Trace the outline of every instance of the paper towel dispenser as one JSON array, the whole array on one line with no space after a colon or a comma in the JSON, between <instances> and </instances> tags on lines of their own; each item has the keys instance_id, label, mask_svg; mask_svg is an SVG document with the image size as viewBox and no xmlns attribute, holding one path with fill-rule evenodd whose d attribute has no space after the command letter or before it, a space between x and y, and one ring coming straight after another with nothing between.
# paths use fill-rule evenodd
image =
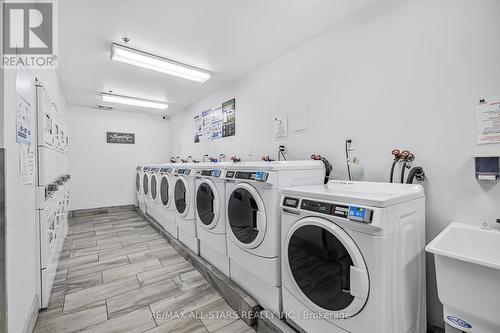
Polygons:
<instances>
[{"instance_id":1,"label":"paper towel dispenser","mask_svg":"<svg viewBox=\"0 0 500 333\"><path fill-rule=\"evenodd\" d=\"M482 154L475 156L475 174L477 180L481 180L496 181L500 179L500 154Z\"/></svg>"}]
</instances>

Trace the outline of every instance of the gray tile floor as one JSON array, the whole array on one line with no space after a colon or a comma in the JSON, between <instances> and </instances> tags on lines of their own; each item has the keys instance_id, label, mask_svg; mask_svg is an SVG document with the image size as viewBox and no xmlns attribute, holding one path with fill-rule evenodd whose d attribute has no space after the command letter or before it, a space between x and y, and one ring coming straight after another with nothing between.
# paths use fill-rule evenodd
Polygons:
<instances>
[{"instance_id":1,"label":"gray tile floor","mask_svg":"<svg viewBox=\"0 0 500 333\"><path fill-rule=\"evenodd\" d=\"M120 211L107 214L97 214L72 218L70 222L68 235L64 245L49 305L47 309L40 312L35 328L35 332L180 332L255 332L237 317L229 306L194 267L188 262L141 217L134 211Z\"/></svg>"}]
</instances>

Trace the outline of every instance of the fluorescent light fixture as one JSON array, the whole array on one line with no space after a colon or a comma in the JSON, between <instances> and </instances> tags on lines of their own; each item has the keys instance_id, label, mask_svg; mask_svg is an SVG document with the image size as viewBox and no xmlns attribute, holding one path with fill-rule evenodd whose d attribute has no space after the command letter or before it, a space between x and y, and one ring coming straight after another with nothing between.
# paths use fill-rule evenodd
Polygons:
<instances>
[{"instance_id":1,"label":"fluorescent light fixture","mask_svg":"<svg viewBox=\"0 0 500 333\"><path fill-rule=\"evenodd\" d=\"M128 105L142 107L147 108L162 109L164 110L168 108L168 104L167 103L149 100L131 97L106 93L101 93L101 97L103 102L123 104Z\"/></svg>"},{"instance_id":2,"label":"fluorescent light fixture","mask_svg":"<svg viewBox=\"0 0 500 333\"><path fill-rule=\"evenodd\" d=\"M211 73L207 71L172 60L128 47L113 43L111 50L111 59L117 61L133 65L155 71L191 80L202 83L211 78Z\"/></svg>"}]
</instances>

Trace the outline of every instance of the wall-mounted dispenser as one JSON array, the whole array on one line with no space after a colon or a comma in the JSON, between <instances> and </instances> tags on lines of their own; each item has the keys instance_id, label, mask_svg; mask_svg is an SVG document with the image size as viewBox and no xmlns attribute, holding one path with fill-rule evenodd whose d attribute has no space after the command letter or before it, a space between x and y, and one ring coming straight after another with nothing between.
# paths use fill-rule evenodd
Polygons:
<instances>
[{"instance_id":1,"label":"wall-mounted dispenser","mask_svg":"<svg viewBox=\"0 0 500 333\"><path fill-rule=\"evenodd\" d=\"M479 180L496 181L500 179L500 154L481 154L475 156L475 171L476 179Z\"/></svg>"}]
</instances>

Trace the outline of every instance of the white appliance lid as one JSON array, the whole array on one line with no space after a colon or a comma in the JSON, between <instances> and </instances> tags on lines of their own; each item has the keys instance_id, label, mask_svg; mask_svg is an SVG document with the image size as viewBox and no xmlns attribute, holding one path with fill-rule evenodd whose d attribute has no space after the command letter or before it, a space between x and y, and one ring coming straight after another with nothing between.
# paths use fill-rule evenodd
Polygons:
<instances>
[{"instance_id":1,"label":"white appliance lid","mask_svg":"<svg viewBox=\"0 0 500 333\"><path fill-rule=\"evenodd\" d=\"M283 189L283 194L302 197L322 199L328 201L332 201L376 207L386 207L425 196L422 185L409 184L369 182L345 181L332 180L325 185L319 185L292 187Z\"/></svg>"},{"instance_id":2,"label":"white appliance lid","mask_svg":"<svg viewBox=\"0 0 500 333\"><path fill-rule=\"evenodd\" d=\"M323 169L324 165L322 161L314 160L295 160L293 161L275 161L269 162L265 161L245 162L240 162L225 166L225 169L230 170L268 170L272 171L287 170L310 170Z\"/></svg>"}]
</instances>

